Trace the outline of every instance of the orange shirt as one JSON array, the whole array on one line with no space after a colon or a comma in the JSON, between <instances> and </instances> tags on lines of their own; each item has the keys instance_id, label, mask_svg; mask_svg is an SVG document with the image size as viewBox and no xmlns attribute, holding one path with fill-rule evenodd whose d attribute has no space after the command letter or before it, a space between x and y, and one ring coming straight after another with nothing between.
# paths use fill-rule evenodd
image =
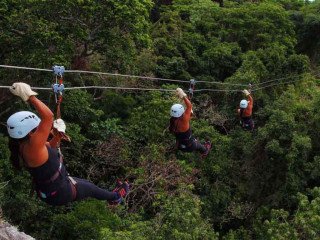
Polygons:
<instances>
[{"instance_id":1,"label":"orange shirt","mask_svg":"<svg viewBox=\"0 0 320 240\"><path fill-rule=\"evenodd\" d=\"M28 166L29 167L37 167L43 165L48 159L48 151L46 147L48 137L52 128L53 122L53 118L54 116L51 110L42 102L34 96L31 96L28 101L32 104L40 115L41 121L39 125L34 133L30 133L30 137L28 141L24 143L20 146L20 153ZM54 140L57 141L57 138Z\"/></svg>"},{"instance_id":2,"label":"orange shirt","mask_svg":"<svg viewBox=\"0 0 320 240\"><path fill-rule=\"evenodd\" d=\"M250 117L252 115L253 103L253 99L251 95L248 95L247 98L248 98L247 101L248 99L248 104L247 108L245 108L243 112L242 117ZM240 114L240 109L238 109L238 113Z\"/></svg>"},{"instance_id":3,"label":"orange shirt","mask_svg":"<svg viewBox=\"0 0 320 240\"><path fill-rule=\"evenodd\" d=\"M191 117L192 105L190 101L187 97L185 97L183 98L186 106L186 109L183 115L179 118L177 119L178 123L176 127L176 132L186 132L190 127L190 121Z\"/></svg>"}]
</instances>

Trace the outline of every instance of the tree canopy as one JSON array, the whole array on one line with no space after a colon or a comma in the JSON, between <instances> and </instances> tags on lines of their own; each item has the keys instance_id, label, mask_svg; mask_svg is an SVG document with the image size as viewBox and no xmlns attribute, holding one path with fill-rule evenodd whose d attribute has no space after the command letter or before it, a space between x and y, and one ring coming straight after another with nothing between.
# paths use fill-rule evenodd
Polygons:
<instances>
[{"instance_id":1,"label":"tree canopy","mask_svg":"<svg viewBox=\"0 0 320 240\"><path fill-rule=\"evenodd\" d=\"M319 70L320 66L320 1L286 0L234 1L188 0L109 0L105 1L83 0L52 1L46 0L3 0L0 4L0 65L28 66L47 69L54 65L63 65L67 69L96 71L181 80L197 79L196 88L216 90L195 92L192 101L194 112L191 125L194 134L201 143L208 137L213 145L211 153L203 160L198 153L174 152L175 138L166 130L170 117L169 112L171 105L180 101L172 92L90 89L65 91L61 111L72 141L61 146L67 168L71 175L88 179L103 188L111 190L117 178L128 178L133 185L124 205L112 209L105 202L90 199L60 207L51 207L30 195L31 179L26 169L19 172L11 166L6 125L7 118L16 111L33 109L14 96L6 89L0 88L0 197L1 217L37 239L272 239L319 239L320 164L320 110ZM187 91L190 84L185 83L92 74L66 73L63 79L67 87L96 85L105 86L173 89L180 87ZM50 87L55 80L53 73L0 68L0 86L8 86L17 81L25 82L36 87ZM257 128L252 132L242 130L235 110L243 96L240 90L247 87L251 85L254 102L253 117ZM39 98L54 111L56 107L52 91L38 90Z\"/></svg>"}]
</instances>

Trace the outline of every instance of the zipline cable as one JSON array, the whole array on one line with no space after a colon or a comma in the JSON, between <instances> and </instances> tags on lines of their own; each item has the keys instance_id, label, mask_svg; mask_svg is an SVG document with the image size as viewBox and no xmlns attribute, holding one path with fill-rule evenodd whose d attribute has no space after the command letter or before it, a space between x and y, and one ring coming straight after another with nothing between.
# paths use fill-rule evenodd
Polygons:
<instances>
[{"instance_id":1,"label":"zipline cable","mask_svg":"<svg viewBox=\"0 0 320 240\"><path fill-rule=\"evenodd\" d=\"M152 88L140 88L122 87L102 86L80 86L78 87L67 87L63 88L66 90L87 89L108 89L125 90L129 90L150 91L156 91L169 92L173 92L177 90L173 89L164 89L158 88L160 89ZM197 89L193 91L196 92L241 92L244 90L236 89L237 90L231 89ZM256 91L259 90L273 86L291 83L297 82L295 81L286 81L288 82L276 83L272 84L258 88L252 89L252 91ZM38 90L52 90L52 88L46 87L31 87L31 89ZM12 86L0 86L0 88L8 89Z\"/></svg>"},{"instance_id":2,"label":"zipline cable","mask_svg":"<svg viewBox=\"0 0 320 240\"><path fill-rule=\"evenodd\" d=\"M268 83L274 82L280 80L292 78L297 78L301 77L301 74L297 75L296 75L285 77L279 78L266 81L255 84L252 85L257 86L258 86Z\"/></svg>"},{"instance_id":3,"label":"zipline cable","mask_svg":"<svg viewBox=\"0 0 320 240\"><path fill-rule=\"evenodd\" d=\"M85 89L110 89L127 90L133 90L150 91L155 91L172 92L177 90L169 89L163 89L145 88L138 88L122 87L118 87L100 86L84 86L80 87L66 87L63 89L68 90ZM44 87L31 87L31 89L38 90L51 90L52 92L52 88ZM4 88L8 89L12 87L10 86L0 86L0 88Z\"/></svg>"},{"instance_id":4,"label":"zipline cable","mask_svg":"<svg viewBox=\"0 0 320 240\"><path fill-rule=\"evenodd\" d=\"M198 83L206 83L211 84L224 85L239 86L249 86L246 84L239 84L233 83L219 82L215 82L201 81L195 81Z\"/></svg>"},{"instance_id":5,"label":"zipline cable","mask_svg":"<svg viewBox=\"0 0 320 240\"><path fill-rule=\"evenodd\" d=\"M251 90L254 91L255 91L263 89L274 86L279 85L287 84L292 83L298 82L295 80L292 81L283 82L279 83L276 83L261 87L253 89Z\"/></svg>"},{"instance_id":6,"label":"zipline cable","mask_svg":"<svg viewBox=\"0 0 320 240\"><path fill-rule=\"evenodd\" d=\"M156 91L169 92L173 92L177 90L173 89L164 89L158 88L160 89L150 88L139 88L121 87L101 86L81 86L79 87L65 87L64 90L68 90L85 89L108 89L127 90L132 90L151 91ZM200 89L198 90L194 90L194 92L201 92L205 91L218 92L226 92L230 91L235 92L240 92L243 90L234 90L214 89ZM38 90L52 90L52 88L44 87L31 87L31 89ZM12 86L0 86L0 88L3 88L8 89Z\"/></svg>"},{"instance_id":7,"label":"zipline cable","mask_svg":"<svg viewBox=\"0 0 320 240\"><path fill-rule=\"evenodd\" d=\"M40 71L52 72L52 70L50 69L48 69L35 68L27 67L13 66L11 65L0 65L0 67L4 68L19 69L27 70Z\"/></svg>"},{"instance_id":8,"label":"zipline cable","mask_svg":"<svg viewBox=\"0 0 320 240\"><path fill-rule=\"evenodd\" d=\"M65 72L74 73L81 73L94 74L114 76L127 77L144 79L164 81L179 82L186 83L190 83L190 81L184 80L169 79L165 78L161 78L142 76L123 74L110 73L102 72L91 71L77 70L65 70ZM85 87L81 87L65 88L66 89L88 89L92 88L101 89L113 89L134 90L138 90L153 91L151 90L160 91L168 91L168 89L156 89L134 88L123 88L117 87L95 86L89 86ZM17 69L30 70L38 71L53 72L53 70L49 69L36 68L26 67L7 65L0 65L0 67L5 68ZM253 87L262 85L280 80L291 78L296 78L301 77L301 74L297 75L273 79L255 84L253 84ZM240 84L220 82L196 81L197 83L216 84L220 85L243 86L248 86L245 84ZM236 89L232 90L212 89L199 89L194 92L210 91L208 92L237 92L242 91ZM295 81L289 81L291 82L278 83L266 86L252 89L254 91L259 90L270 86L274 86L280 84L290 83ZM50 88L35 87L32 89L43 90L49 90ZM9 88L6 86L0 86L0 88ZM173 89L169 91L174 91Z\"/></svg>"},{"instance_id":9,"label":"zipline cable","mask_svg":"<svg viewBox=\"0 0 320 240\"><path fill-rule=\"evenodd\" d=\"M77 70L65 70L65 73L79 73L92 74L103 75L114 76L132 78L145 79L157 81L179 82L184 83L190 83L190 81L186 80L182 80L163 78L151 77L145 76L141 76L125 74L112 73L104 72L91 71ZM29 70L40 71L52 72L52 70L50 69L32 68L28 67L24 67L8 65L0 65L0 67L4 68L19 69ZM228 83L212 81L197 81L197 83L214 84L222 85L241 86L248 86L245 84L240 84Z\"/></svg>"},{"instance_id":10,"label":"zipline cable","mask_svg":"<svg viewBox=\"0 0 320 240\"><path fill-rule=\"evenodd\" d=\"M194 92L241 92L244 90L234 89L196 89L198 90L194 90Z\"/></svg>"}]
</instances>

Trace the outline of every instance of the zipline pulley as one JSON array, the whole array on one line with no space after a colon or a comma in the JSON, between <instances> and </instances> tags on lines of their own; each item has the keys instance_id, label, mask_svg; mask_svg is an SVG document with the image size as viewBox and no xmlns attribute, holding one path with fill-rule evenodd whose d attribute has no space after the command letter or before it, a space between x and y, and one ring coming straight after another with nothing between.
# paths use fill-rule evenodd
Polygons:
<instances>
[{"instance_id":1,"label":"zipline pulley","mask_svg":"<svg viewBox=\"0 0 320 240\"><path fill-rule=\"evenodd\" d=\"M195 79L191 79L190 82L190 86L188 91L189 95L189 99L192 99L194 93L195 87L196 82Z\"/></svg>"},{"instance_id":2,"label":"zipline pulley","mask_svg":"<svg viewBox=\"0 0 320 240\"><path fill-rule=\"evenodd\" d=\"M250 94L252 90L252 84L250 82L248 85L248 90Z\"/></svg>"},{"instance_id":3,"label":"zipline pulley","mask_svg":"<svg viewBox=\"0 0 320 240\"><path fill-rule=\"evenodd\" d=\"M55 82L52 86L52 88L54 92L56 104L57 105L56 110L56 119L60 119L61 117L60 105L61 105L63 98L64 87L63 80L63 75L65 71L65 67L63 66L59 66L55 65L54 67L53 65L53 72L55 75ZM63 139L69 142L71 141L70 137L64 133L60 133L62 138ZM58 147L58 151L60 152L61 155L60 147Z\"/></svg>"},{"instance_id":4,"label":"zipline pulley","mask_svg":"<svg viewBox=\"0 0 320 240\"><path fill-rule=\"evenodd\" d=\"M60 66L56 65L54 66L53 67L53 71L55 75L55 82L52 86L53 92L54 90L55 99L57 106L57 119L60 118L61 118L60 108L60 104L61 104L63 98L62 97L64 91L63 76L63 75L65 71L65 67L64 66Z\"/></svg>"}]
</instances>

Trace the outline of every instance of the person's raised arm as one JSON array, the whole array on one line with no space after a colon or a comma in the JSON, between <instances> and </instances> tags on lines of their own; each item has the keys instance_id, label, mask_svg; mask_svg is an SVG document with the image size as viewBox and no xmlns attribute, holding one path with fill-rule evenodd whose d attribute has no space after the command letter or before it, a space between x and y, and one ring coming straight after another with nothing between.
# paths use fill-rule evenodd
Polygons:
<instances>
[{"instance_id":1,"label":"person's raised arm","mask_svg":"<svg viewBox=\"0 0 320 240\"><path fill-rule=\"evenodd\" d=\"M192 104L186 95L183 99L185 103L186 107L185 113L183 113L187 116L186 117L190 119L191 117L192 108Z\"/></svg>"},{"instance_id":2,"label":"person's raised arm","mask_svg":"<svg viewBox=\"0 0 320 240\"><path fill-rule=\"evenodd\" d=\"M181 88L177 88L176 91L176 93L179 97L180 98L184 100L186 107L186 109L184 113L184 117L186 120L190 120L191 116L192 109L192 105L190 101L187 96L187 95Z\"/></svg>"},{"instance_id":3,"label":"person's raised arm","mask_svg":"<svg viewBox=\"0 0 320 240\"><path fill-rule=\"evenodd\" d=\"M246 109L247 112L250 116L252 113L253 103L253 99L249 91L245 89L242 91L246 96L248 101L248 105Z\"/></svg>"},{"instance_id":4,"label":"person's raised arm","mask_svg":"<svg viewBox=\"0 0 320 240\"><path fill-rule=\"evenodd\" d=\"M247 96L248 100L248 107L247 107L249 112L252 114L253 104L253 99L251 95L249 95Z\"/></svg>"},{"instance_id":5,"label":"person's raised arm","mask_svg":"<svg viewBox=\"0 0 320 240\"><path fill-rule=\"evenodd\" d=\"M53 124L53 116L54 116L52 112L45 104L34 96L38 94L30 89L32 88L28 85L29 84L18 82L20 83L14 83L10 89L10 90L13 94L18 96L22 98L23 101L28 102L32 105L33 105L39 114L41 119L41 121L37 129L30 139L30 143L36 150L38 146L39 148L44 147L46 143Z\"/></svg>"},{"instance_id":6,"label":"person's raised arm","mask_svg":"<svg viewBox=\"0 0 320 240\"><path fill-rule=\"evenodd\" d=\"M51 110L41 101L34 96L31 96L28 101L31 105L33 105L39 114L41 119L41 121L37 129L33 135L32 136L31 141L30 143L35 146L42 146L46 143L51 130L53 125L53 118L54 116Z\"/></svg>"}]
</instances>

